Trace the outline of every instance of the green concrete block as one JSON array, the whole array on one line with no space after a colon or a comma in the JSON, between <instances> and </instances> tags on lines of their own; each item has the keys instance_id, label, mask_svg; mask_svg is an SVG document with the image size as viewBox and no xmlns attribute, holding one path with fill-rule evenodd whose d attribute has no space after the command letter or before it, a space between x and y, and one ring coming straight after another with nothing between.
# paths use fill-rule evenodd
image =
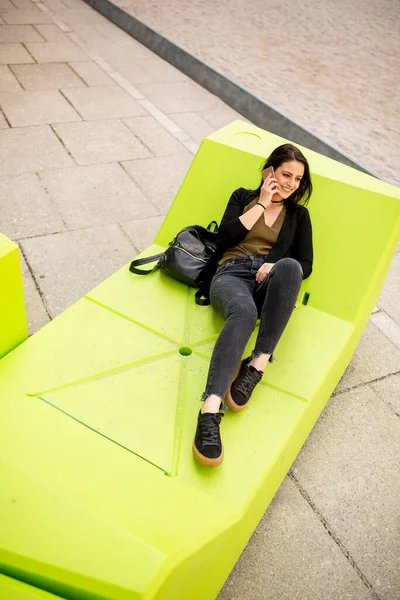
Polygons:
<instances>
[{"instance_id":1,"label":"green concrete block","mask_svg":"<svg viewBox=\"0 0 400 600\"><path fill-rule=\"evenodd\" d=\"M25 311L21 270L18 249L17 245L0 232L0 346L0 358L9 352L28 337L27 325Z\"/></svg>"},{"instance_id":2,"label":"green concrete block","mask_svg":"<svg viewBox=\"0 0 400 600\"><path fill-rule=\"evenodd\" d=\"M248 409L238 414L227 412L222 426L226 460L216 469L207 469L194 462L191 447L211 352L223 322L210 307L198 307L194 301L194 290L157 272L147 277L133 276L125 266L0 361L0 477L4 483L0 493L0 572L18 571L18 578L67 598L122 600L211 600L215 598L348 364L378 296L400 234L400 190L305 149L310 162L315 190L309 206L313 224L316 256L313 274L303 283L294 312L274 354L278 360L268 367ZM204 140L153 245L140 256L155 254L166 247L179 229L188 224L204 224L221 217L232 190L240 186L254 187L259 183L261 165L272 149L285 140L238 120ZM305 292L310 294L307 306L301 303Z\"/></svg>"}]
</instances>

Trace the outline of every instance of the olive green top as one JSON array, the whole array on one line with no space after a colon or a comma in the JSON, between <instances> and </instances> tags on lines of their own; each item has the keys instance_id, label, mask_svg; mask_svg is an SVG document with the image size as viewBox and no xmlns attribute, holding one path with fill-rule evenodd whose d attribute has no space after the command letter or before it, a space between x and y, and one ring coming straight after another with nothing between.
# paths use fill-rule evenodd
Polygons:
<instances>
[{"instance_id":1,"label":"olive green top","mask_svg":"<svg viewBox=\"0 0 400 600\"><path fill-rule=\"evenodd\" d=\"M277 240L280 231L283 224L286 213L286 209L284 205L277 218L271 227L265 224L263 212L257 221L241 243L232 248L228 248L218 263L220 265L230 258L246 256L251 254L256 255L268 256L270 251ZM252 208L258 202L259 198L257 197L245 207L243 214Z\"/></svg>"}]
</instances>

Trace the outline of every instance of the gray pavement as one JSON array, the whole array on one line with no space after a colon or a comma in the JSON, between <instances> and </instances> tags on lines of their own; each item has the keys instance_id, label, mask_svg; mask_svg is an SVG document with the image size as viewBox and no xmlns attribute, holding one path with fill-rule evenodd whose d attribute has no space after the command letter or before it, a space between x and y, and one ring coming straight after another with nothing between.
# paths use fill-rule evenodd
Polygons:
<instances>
[{"instance_id":1,"label":"gray pavement","mask_svg":"<svg viewBox=\"0 0 400 600\"><path fill-rule=\"evenodd\" d=\"M250 3L242 0L166 0L113 0L116 4L173 42L244 87L264 101L357 161L371 171L389 182L400 184L398 164L400 159L400 118L398 96L398 75L400 71L400 3L396 0L318 0L304 0L294 3L290 0L254 0ZM126 68L126 75L133 83L141 81L138 71Z\"/></svg>"},{"instance_id":2,"label":"gray pavement","mask_svg":"<svg viewBox=\"0 0 400 600\"><path fill-rule=\"evenodd\" d=\"M0 230L20 244L30 335L127 262L151 243L202 138L239 116L235 112L78 0L0 0ZM315 427L220 594L219 600L397 600L400 596L400 488L398 472L400 461L400 314L399 309L400 251L396 252L380 298L351 363Z\"/></svg>"}]
</instances>

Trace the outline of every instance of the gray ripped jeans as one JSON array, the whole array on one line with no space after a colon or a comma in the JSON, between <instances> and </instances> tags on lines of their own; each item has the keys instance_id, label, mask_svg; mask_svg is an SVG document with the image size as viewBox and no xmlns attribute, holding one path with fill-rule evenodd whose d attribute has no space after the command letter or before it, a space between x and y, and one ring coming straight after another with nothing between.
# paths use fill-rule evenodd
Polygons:
<instances>
[{"instance_id":1,"label":"gray ripped jeans","mask_svg":"<svg viewBox=\"0 0 400 600\"><path fill-rule=\"evenodd\" d=\"M286 326L293 311L302 280L303 272L299 262L291 258L284 258L276 262L265 280L259 285L255 278L257 271L266 260L263 256L251 255L229 259L218 267L210 287L210 299L212 307L226 320L214 347L209 369L206 390L202 396L202 401L212 394L218 395L223 401L229 384L232 379L240 361L246 345L256 325L257 318L260 318L259 330L252 356L258 356L264 353L271 355L270 361L272 362L273 352ZM225 409L224 400L221 407Z\"/></svg>"}]
</instances>

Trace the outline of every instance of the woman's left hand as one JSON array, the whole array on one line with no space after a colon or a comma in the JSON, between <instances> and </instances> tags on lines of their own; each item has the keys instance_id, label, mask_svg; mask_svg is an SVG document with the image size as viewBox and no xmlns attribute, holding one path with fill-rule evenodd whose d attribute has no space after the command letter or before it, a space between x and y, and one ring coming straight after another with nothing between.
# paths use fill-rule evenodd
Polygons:
<instances>
[{"instance_id":1,"label":"woman's left hand","mask_svg":"<svg viewBox=\"0 0 400 600\"><path fill-rule=\"evenodd\" d=\"M261 283L266 277L270 272L272 268L274 265L274 263L264 263L259 269L256 274L256 282Z\"/></svg>"}]
</instances>

